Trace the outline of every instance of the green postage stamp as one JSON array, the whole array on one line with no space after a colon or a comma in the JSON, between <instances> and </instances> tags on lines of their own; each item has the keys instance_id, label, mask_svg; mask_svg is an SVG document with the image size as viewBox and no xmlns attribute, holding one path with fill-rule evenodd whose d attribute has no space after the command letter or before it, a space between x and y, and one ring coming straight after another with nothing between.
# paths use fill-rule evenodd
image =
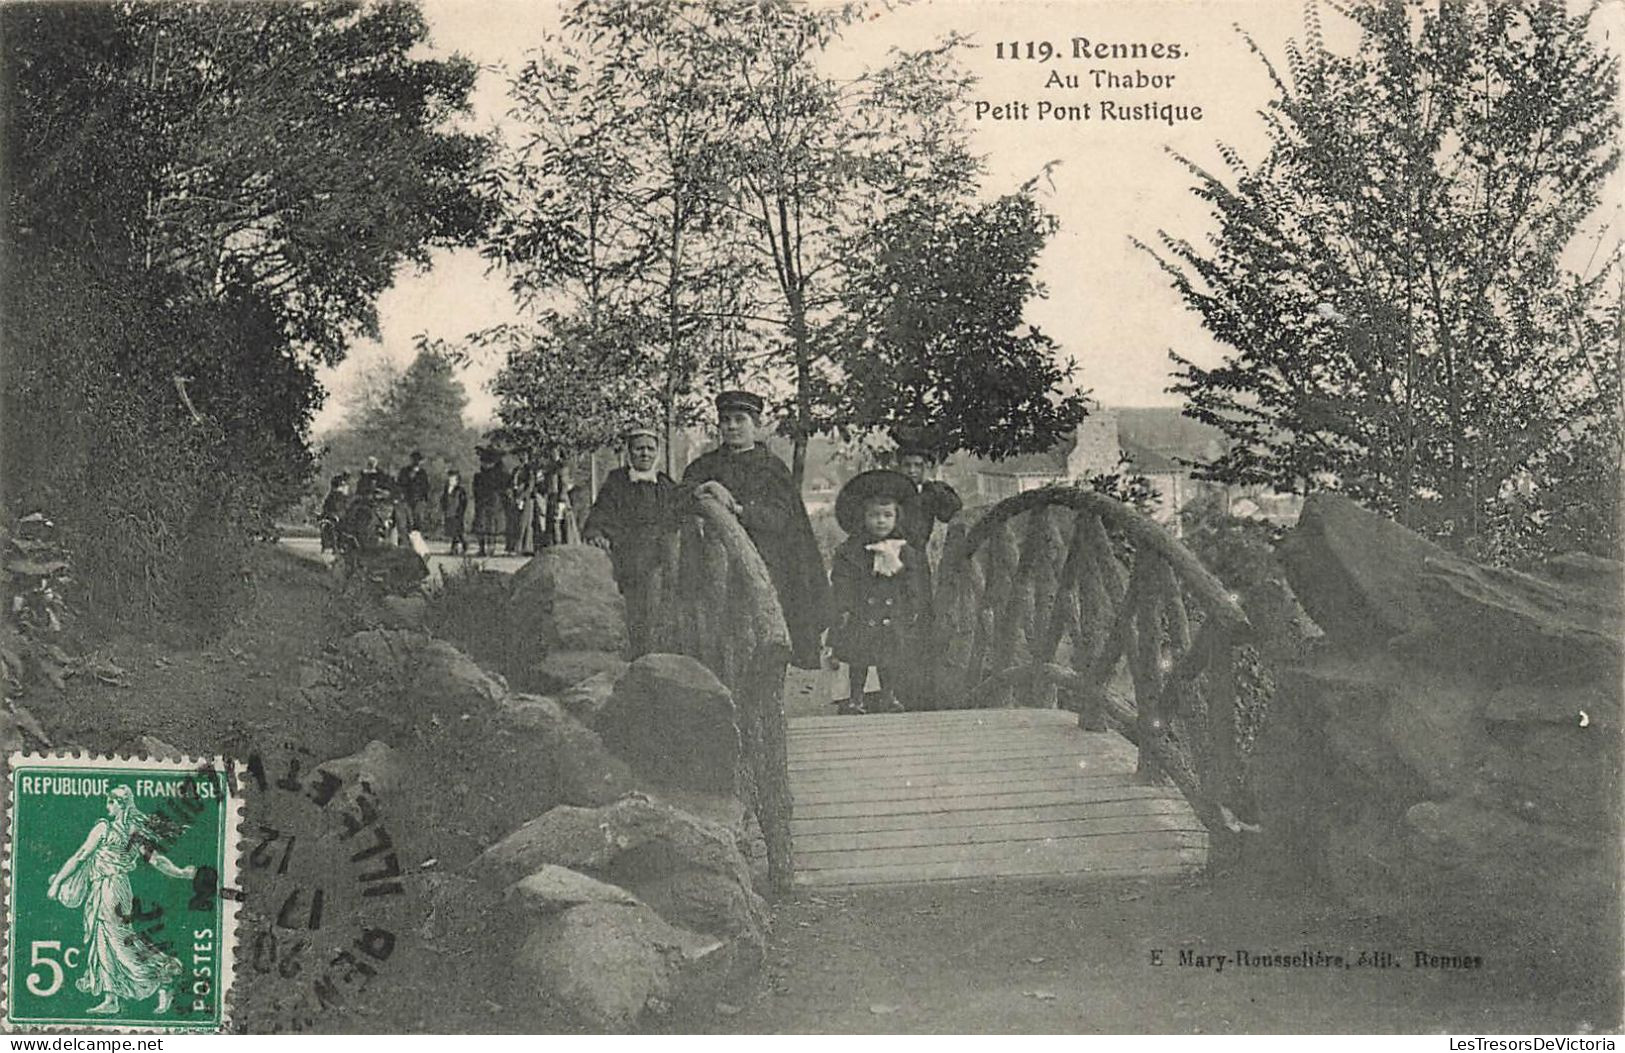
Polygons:
<instances>
[{"instance_id":1,"label":"green postage stamp","mask_svg":"<svg viewBox=\"0 0 1625 1053\"><path fill-rule=\"evenodd\" d=\"M10 757L5 886L7 900L6 1023L10 1029L96 1028L218 1031L226 1025L234 949L239 808L237 788L220 761L58 757L15 754Z\"/></svg>"}]
</instances>

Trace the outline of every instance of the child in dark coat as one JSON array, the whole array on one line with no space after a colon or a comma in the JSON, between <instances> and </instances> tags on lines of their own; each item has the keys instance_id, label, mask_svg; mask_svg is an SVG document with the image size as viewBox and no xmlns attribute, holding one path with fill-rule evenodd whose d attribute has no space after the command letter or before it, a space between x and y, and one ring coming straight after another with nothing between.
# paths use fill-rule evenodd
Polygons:
<instances>
[{"instance_id":1,"label":"child in dark coat","mask_svg":"<svg viewBox=\"0 0 1625 1053\"><path fill-rule=\"evenodd\" d=\"M448 553L456 555L460 546L462 554L467 555L468 549L465 533L465 525L469 499L467 491L461 481L459 472L455 469L448 472L445 490L441 493L440 501L443 527L448 539Z\"/></svg>"},{"instance_id":2,"label":"child in dark coat","mask_svg":"<svg viewBox=\"0 0 1625 1053\"><path fill-rule=\"evenodd\" d=\"M842 713L865 713L864 691L869 669L875 668L881 689L881 708L900 712L895 690L905 671L899 665L917 653L917 636L930 609L930 583L926 554L902 538L900 518L905 502L914 493L906 477L890 471L866 472L850 481L837 498L836 517L850 536L837 547L832 560L831 583L837 621L830 638L835 656L849 664L850 697L839 706Z\"/></svg>"}]
</instances>

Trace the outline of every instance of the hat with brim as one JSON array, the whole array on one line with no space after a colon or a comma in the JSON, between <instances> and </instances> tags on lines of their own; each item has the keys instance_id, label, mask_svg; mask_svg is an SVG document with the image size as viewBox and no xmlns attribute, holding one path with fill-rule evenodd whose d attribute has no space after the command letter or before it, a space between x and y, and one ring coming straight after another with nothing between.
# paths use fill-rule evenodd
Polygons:
<instances>
[{"instance_id":1,"label":"hat with brim","mask_svg":"<svg viewBox=\"0 0 1625 1053\"><path fill-rule=\"evenodd\" d=\"M748 391L735 390L722 392L716 396L716 409L719 414L733 410L740 410L759 416L764 408L764 399Z\"/></svg>"},{"instance_id":2,"label":"hat with brim","mask_svg":"<svg viewBox=\"0 0 1625 1053\"><path fill-rule=\"evenodd\" d=\"M895 456L900 459L905 456L919 456L933 462L937 459L937 452L931 436L923 429L912 427L900 427L892 430L892 437L896 447Z\"/></svg>"},{"instance_id":3,"label":"hat with brim","mask_svg":"<svg viewBox=\"0 0 1625 1053\"><path fill-rule=\"evenodd\" d=\"M848 535L855 534L861 527L866 504L874 498L884 498L898 502L900 514L903 506L915 497L916 491L912 482L905 476L889 469L877 469L862 473L849 480L837 495L835 510L837 522Z\"/></svg>"}]
</instances>

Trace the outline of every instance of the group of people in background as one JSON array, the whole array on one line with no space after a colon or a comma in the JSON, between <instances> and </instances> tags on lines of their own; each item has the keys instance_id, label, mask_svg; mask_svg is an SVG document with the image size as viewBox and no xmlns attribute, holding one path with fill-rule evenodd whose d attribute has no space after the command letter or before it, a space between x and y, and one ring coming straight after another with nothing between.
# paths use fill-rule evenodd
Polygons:
<instances>
[{"instance_id":1,"label":"group of people in background","mask_svg":"<svg viewBox=\"0 0 1625 1053\"><path fill-rule=\"evenodd\" d=\"M549 500L549 476L527 459L511 469L504 464L500 450L478 446L480 468L473 477L472 496L458 469L449 469L438 492L433 488L421 451L412 451L409 463L392 476L374 455L357 474L341 471L332 476L320 513L322 551L339 551L347 545L370 548L412 544L413 534L423 539L438 528L450 554L470 554L468 537L470 513L480 556L495 555L499 537L505 554L531 554L542 545L579 540L568 491L552 487L557 496Z\"/></svg>"},{"instance_id":2,"label":"group of people in background","mask_svg":"<svg viewBox=\"0 0 1625 1053\"><path fill-rule=\"evenodd\" d=\"M633 428L625 435L625 465L608 473L578 533L566 472L544 472L528 459L508 468L499 450L481 446L471 494L455 469L448 472L436 503L449 552L469 554L466 526L471 506L478 556L494 556L499 536L505 553L523 554L548 544L582 541L608 551L618 586L626 596L632 650L641 654L649 638L646 590L663 551L663 541L689 502L709 495L736 516L760 554L778 594L791 641L793 664L819 669L827 648L850 669L850 691L842 712L866 712L865 688L871 668L879 681L878 707L899 710L927 693L916 673L927 666L934 623L933 578L927 551L934 527L958 515L962 501L950 486L926 478L933 456L923 445L900 444L895 469L870 470L851 479L836 496L835 518L847 535L826 570L803 499L786 465L761 442L763 399L747 391L728 391L716 397L720 444L688 465L679 483L659 469L660 440L655 429ZM348 472L335 475L322 511L324 548L337 549L350 537L365 547L407 543L430 528L431 488L421 453L392 478L371 457L351 488Z\"/></svg>"},{"instance_id":3,"label":"group of people in background","mask_svg":"<svg viewBox=\"0 0 1625 1053\"><path fill-rule=\"evenodd\" d=\"M333 475L320 512L321 539L323 551L340 551L348 545L365 548L391 544L409 544L411 535L428 530L430 523L430 480L420 451L413 451L408 464L393 476L381 467L378 457L369 457L364 468L353 477L347 470Z\"/></svg>"}]
</instances>

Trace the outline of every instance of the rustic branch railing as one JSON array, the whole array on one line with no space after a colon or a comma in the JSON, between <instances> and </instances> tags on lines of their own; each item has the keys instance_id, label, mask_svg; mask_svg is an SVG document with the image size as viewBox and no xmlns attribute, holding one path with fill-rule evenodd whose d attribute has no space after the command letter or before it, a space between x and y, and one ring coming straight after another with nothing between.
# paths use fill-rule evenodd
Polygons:
<instances>
[{"instance_id":1,"label":"rustic branch railing","mask_svg":"<svg viewBox=\"0 0 1625 1053\"><path fill-rule=\"evenodd\" d=\"M710 494L695 499L695 509L667 539L661 563L655 569L644 601L649 604L650 651L690 655L706 665L731 692L737 712L744 752L739 774L743 798L757 818L766 842L770 879L777 890L789 889L793 875L790 836L791 811L782 692L791 646L783 613L765 563L737 518Z\"/></svg>"},{"instance_id":2,"label":"rustic branch railing","mask_svg":"<svg viewBox=\"0 0 1625 1053\"><path fill-rule=\"evenodd\" d=\"M951 536L942 562L938 633L945 644L947 683L974 684L959 701L966 706L1009 705L1016 696L1034 705L1048 705L1053 691L1086 730L1105 730L1108 719L1140 749L1139 769L1144 778L1168 778L1180 789L1211 833L1228 833L1223 807L1237 792L1235 647L1246 642L1252 628L1230 591L1169 533L1138 511L1104 495L1076 488L1050 487L1023 493L995 505L971 530ZM1125 657L1133 688L1131 701L1109 687ZM1018 545L1013 520L1027 516ZM1068 662L1061 664L1062 647L1070 641Z\"/></svg>"}]
</instances>

